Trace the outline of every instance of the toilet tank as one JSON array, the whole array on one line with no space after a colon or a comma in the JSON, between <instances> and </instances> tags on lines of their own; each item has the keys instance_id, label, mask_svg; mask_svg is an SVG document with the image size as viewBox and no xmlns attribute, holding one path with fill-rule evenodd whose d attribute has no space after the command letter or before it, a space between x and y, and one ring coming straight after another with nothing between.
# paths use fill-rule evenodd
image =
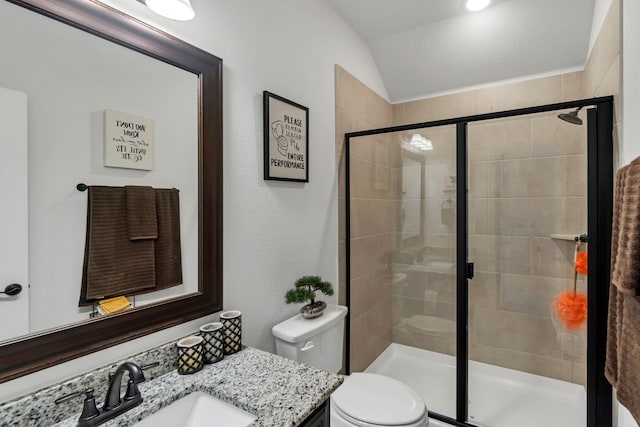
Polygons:
<instances>
[{"instance_id":1,"label":"toilet tank","mask_svg":"<svg viewBox=\"0 0 640 427\"><path fill-rule=\"evenodd\" d=\"M299 314L276 325L271 329L276 341L276 348L277 354L309 365L335 373L339 372L342 367L344 319L347 313L347 308L343 306L328 305L323 315L314 319L305 319Z\"/></svg>"}]
</instances>

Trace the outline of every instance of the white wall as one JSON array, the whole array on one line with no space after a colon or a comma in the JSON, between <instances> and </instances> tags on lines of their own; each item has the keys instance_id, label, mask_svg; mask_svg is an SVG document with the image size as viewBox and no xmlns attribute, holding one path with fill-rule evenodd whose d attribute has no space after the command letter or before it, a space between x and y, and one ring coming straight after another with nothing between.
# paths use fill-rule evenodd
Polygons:
<instances>
[{"instance_id":1,"label":"white wall","mask_svg":"<svg viewBox=\"0 0 640 427\"><path fill-rule=\"evenodd\" d=\"M479 13L466 13L426 25L372 39L369 44L388 89L393 103L403 102L445 93L452 93L457 88L472 87L516 79L522 77L574 71L584 66L588 44L592 8L595 0L512 0L497 3ZM438 58L446 58L443 64L438 64Z\"/></svg>"},{"instance_id":2,"label":"white wall","mask_svg":"<svg viewBox=\"0 0 640 427\"><path fill-rule=\"evenodd\" d=\"M623 126L620 156L620 166L625 165L640 155L640 110L640 100L637 96L640 92L640 50L640 27L636 21L640 15L640 2L632 0L622 1L622 44L623 48L622 63L622 92Z\"/></svg>"},{"instance_id":3,"label":"white wall","mask_svg":"<svg viewBox=\"0 0 640 427\"><path fill-rule=\"evenodd\" d=\"M284 305L284 293L302 274L317 274L337 284L337 213L335 153L334 63L340 63L379 93L386 94L373 60L366 46L323 0L282 0L266 2L260 0L226 1L193 1L197 17L191 22L179 23L158 18L141 5L125 0L112 1L146 20L150 19L181 38L222 58L224 65L224 307L243 311L244 343L266 350L275 351L270 327L299 310L299 305ZM306 106L310 111L309 184L263 181L262 90L267 90Z\"/></svg>"},{"instance_id":4,"label":"white wall","mask_svg":"<svg viewBox=\"0 0 640 427\"><path fill-rule=\"evenodd\" d=\"M623 125L620 152L620 166L626 165L640 155L640 106L640 100L637 95L640 91L640 52L640 28L637 24L637 19L640 15L640 2L633 0L622 1L622 97ZM629 412L622 405L618 405L618 427L634 427L638 426Z\"/></svg>"},{"instance_id":5,"label":"white wall","mask_svg":"<svg viewBox=\"0 0 640 427\"><path fill-rule=\"evenodd\" d=\"M138 3L127 0L109 0L108 2L189 42L222 58L224 65L224 308L241 310L243 314L243 343L273 352L274 345L270 330L274 324L295 313L300 307L284 305L284 294L296 278L304 274L318 274L336 285L338 281L337 256L337 223L334 114L334 63L340 64L386 99L386 91L367 47L323 0L246 0L229 2L224 0L193 0L197 18L188 22L173 22L157 16ZM306 184L270 182L262 180L262 90L268 90L310 108L310 182ZM17 396L115 359L170 340L193 330L207 318L164 331L3 384L0 388L0 401Z\"/></svg>"},{"instance_id":6,"label":"white wall","mask_svg":"<svg viewBox=\"0 0 640 427\"><path fill-rule=\"evenodd\" d=\"M618 422L617 427L637 427L638 425L633 418L628 410L622 405L618 405Z\"/></svg>"}]
</instances>

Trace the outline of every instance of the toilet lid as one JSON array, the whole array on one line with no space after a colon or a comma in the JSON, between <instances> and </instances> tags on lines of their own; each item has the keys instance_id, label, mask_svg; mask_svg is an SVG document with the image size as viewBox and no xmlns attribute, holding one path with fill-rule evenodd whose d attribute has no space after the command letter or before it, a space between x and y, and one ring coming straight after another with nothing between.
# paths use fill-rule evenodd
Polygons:
<instances>
[{"instance_id":1,"label":"toilet lid","mask_svg":"<svg viewBox=\"0 0 640 427\"><path fill-rule=\"evenodd\" d=\"M350 377L345 377L345 381L332 395L333 402L342 413L356 420L371 424L394 426L408 425L419 421L424 415L426 410L424 402L413 390L406 385L392 378L381 375L368 373L353 373Z\"/></svg>"}]
</instances>

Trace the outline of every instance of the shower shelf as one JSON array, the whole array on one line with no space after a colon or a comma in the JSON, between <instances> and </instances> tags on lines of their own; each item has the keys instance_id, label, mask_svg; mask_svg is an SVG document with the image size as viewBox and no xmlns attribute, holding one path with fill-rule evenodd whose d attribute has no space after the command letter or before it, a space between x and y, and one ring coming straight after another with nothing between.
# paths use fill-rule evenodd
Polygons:
<instances>
[{"instance_id":1,"label":"shower shelf","mask_svg":"<svg viewBox=\"0 0 640 427\"><path fill-rule=\"evenodd\" d=\"M587 242L588 239L586 234L577 235L563 234L552 234L549 236L553 239L561 240L574 241Z\"/></svg>"}]
</instances>

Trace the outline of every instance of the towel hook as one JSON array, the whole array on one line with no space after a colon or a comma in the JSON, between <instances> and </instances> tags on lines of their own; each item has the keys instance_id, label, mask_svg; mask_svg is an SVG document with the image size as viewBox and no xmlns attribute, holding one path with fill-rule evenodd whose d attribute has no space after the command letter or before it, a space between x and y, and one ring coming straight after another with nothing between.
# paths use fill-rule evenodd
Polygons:
<instances>
[{"instance_id":1,"label":"towel hook","mask_svg":"<svg viewBox=\"0 0 640 427\"><path fill-rule=\"evenodd\" d=\"M88 188L89 187L85 184L83 183L79 183L76 185L76 189L79 191L83 192L87 190Z\"/></svg>"}]
</instances>

